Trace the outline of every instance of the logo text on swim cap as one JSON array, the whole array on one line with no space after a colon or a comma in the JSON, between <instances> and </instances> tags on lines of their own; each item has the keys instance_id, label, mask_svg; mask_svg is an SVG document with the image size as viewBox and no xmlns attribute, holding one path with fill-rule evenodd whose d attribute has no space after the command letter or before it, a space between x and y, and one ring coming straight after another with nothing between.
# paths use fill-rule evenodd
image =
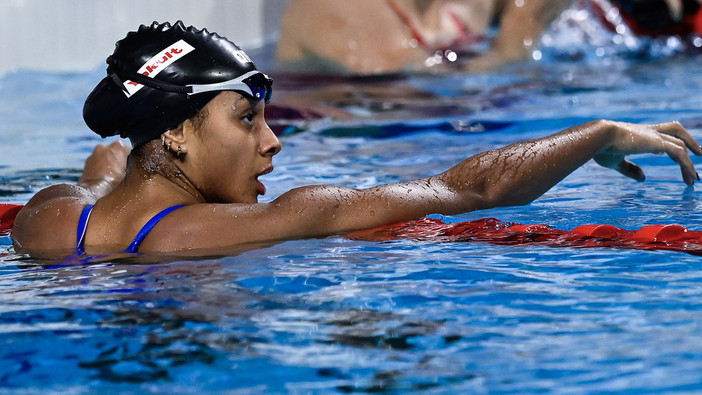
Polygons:
<instances>
[{"instance_id":1,"label":"logo text on swim cap","mask_svg":"<svg viewBox=\"0 0 702 395\"><path fill-rule=\"evenodd\" d=\"M147 61L137 72L148 77L153 77L159 73L165 68L195 49L195 48L183 40L182 39L169 46ZM128 80L124 82L125 89L124 93L129 97L130 97L141 89L144 85Z\"/></svg>"},{"instance_id":2,"label":"logo text on swim cap","mask_svg":"<svg viewBox=\"0 0 702 395\"><path fill-rule=\"evenodd\" d=\"M246 53L242 50L238 50L233 53L233 54L239 63L244 64L248 63L252 63L252 61Z\"/></svg>"}]
</instances>

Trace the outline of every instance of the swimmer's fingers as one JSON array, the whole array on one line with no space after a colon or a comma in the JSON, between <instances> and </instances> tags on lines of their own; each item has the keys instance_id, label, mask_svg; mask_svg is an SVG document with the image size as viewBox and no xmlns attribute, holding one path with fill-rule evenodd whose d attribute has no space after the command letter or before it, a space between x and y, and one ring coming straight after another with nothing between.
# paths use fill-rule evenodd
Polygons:
<instances>
[{"instance_id":1,"label":"swimmer's fingers","mask_svg":"<svg viewBox=\"0 0 702 395\"><path fill-rule=\"evenodd\" d=\"M688 142L685 142L683 139L661 131L663 134L664 146L662 150L664 152L680 166L683 179L686 184L691 185L693 184L695 180L699 181L699 177L695 169L687 150L689 146Z\"/></svg>"},{"instance_id":2,"label":"swimmer's fingers","mask_svg":"<svg viewBox=\"0 0 702 395\"><path fill-rule=\"evenodd\" d=\"M114 151L120 155L125 157L128 156L131 151L131 147L123 141L121 140L117 140L108 145L109 149Z\"/></svg>"},{"instance_id":3,"label":"swimmer's fingers","mask_svg":"<svg viewBox=\"0 0 702 395\"><path fill-rule=\"evenodd\" d=\"M645 180L645 175L642 169L637 165L633 163L628 160L624 159L617 165L616 170L620 173L637 181L642 182Z\"/></svg>"},{"instance_id":4,"label":"swimmer's fingers","mask_svg":"<svg viewBox=\"0 0 702 395\"><path fill-rule=\"evenodd\" d=\"M623 175L640 182L645 181L645 175L642 169L637 165L625 159L623 155L603 153L605 154L600 154L594 157L594 159L599 165L616 170Z\"/></svg>"},{"instance_id":5,"label":"swimmer's fingers","mask_svg":"<svg viewBox=\"0 0 702 395\"><path fill-rule=\"evenodd\" d=\"M702 155L702 148L700 145L679 122L668 122L664 123L653 125L653 128L660 133L677 138L678 139L683 142L685 146L691 150L695 155Z\"/></svg>"},{"instance_id":6,"label":"swimmer's fingers","mask_svg":"<svg viewBox=\"0 0 702 395\"><path fill-rule=\"evenodd\" d=\"M92 191L97 195L101 196L108 192L116 185L123 180L126 172L127 160L132 148L120 141L116 141L108 145L97 145L90 156L86 160L83 171L83 173L78 181L78 185Z\"/></svg>"},{"instance_id":7,"label":"swimmer's fingers","mask_svg":"<svg viewBox=\"0 0 702 395\"><path fill-rule=\"evenodd\" d=\"M699 179L687 149L698 155L702 155L702 149L690 134L677 122L670 122L652 125L616 123L619 134L612 147L595 155L594 160L602 166L616 170L626 176L642 182L645 177L641 168L625 159L625 155L631 154L648 153L666 154L680 166L683 179L686 184L691 185Z\"/></svg>"},{"instance_id":8,"label":"swimmer's fingers","mask_svg":"<svg viewBox=\"0 0 702 395\"><path fill-rule=\"evenodd\" d=\"M108 169L112 171L117 171L123 173L126 169L127 159L131 151L131 147L120 140L112 142L108 145L97 145L94 149L91 155L86 162L86 166L94 167L101 171L104 169Z\"/></svg>"}]
</instances>

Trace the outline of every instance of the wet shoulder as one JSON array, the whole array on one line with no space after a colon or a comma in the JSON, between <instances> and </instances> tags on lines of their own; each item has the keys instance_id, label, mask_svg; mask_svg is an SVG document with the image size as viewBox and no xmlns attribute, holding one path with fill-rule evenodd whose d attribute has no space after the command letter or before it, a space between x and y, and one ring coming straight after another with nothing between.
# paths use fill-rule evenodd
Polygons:
<instances>
[{"instance_id":1,"label":"wet shoulder","mask_svg":"<svg viewBox=\"0 0 702 395\"><path fill-rule=\"evenodd\" d=\"M178 208L162 218L143 241L138 252L145 253L170 253L225 248L260 241L266 241L271 239L264 234L272 227L266 224L265 215L267 204L195 204Z\"/></svg>"},{"instance_id":2,"label":"wet shoulder","mask_svg":"<svg viewBox=\"0 0 702 395\"><path fill-rule=\"evenodd\" d=\"M17 215L12 235L13 241L18 252L34 254L56 251L69 251L75 248L77 227L82 209L87 205L94 203L94 198L82 188L69 185L57 185L44 189L36 194Z\"/></svg>"}]
</instances>

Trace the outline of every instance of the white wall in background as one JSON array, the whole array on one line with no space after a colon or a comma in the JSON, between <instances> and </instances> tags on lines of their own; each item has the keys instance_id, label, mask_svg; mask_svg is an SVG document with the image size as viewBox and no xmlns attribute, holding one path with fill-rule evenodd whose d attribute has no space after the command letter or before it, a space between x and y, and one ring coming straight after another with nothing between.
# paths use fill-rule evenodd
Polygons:
<instances>
[{"instance_id":1,"label":"white wall in background","mask_svg":"<svg viewBox=\"0 0 702 395\"><path fill-rule=\"evenodd\" d=\"M113 52L115 43L141 24L149 24L156 20L173 22L181 18L186 24L214 31L236 43L244 49L260 46L277 37L280 17L288 0L32 0L0 0L0 74L17 69L68 71L88 70L103 64L106 57Z\"/></svg>"}]
</instances>

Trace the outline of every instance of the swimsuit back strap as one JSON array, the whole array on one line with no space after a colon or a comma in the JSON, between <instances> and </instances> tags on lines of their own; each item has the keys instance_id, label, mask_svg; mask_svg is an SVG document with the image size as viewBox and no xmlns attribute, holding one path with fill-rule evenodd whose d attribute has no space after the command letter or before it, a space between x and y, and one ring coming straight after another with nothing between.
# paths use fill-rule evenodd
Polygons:
<instances>
[{"instance_id":1,"label":"swimsuit back strap","mask_svg":"<svg viewBox=\"0 0 702 395\"><path fill-rule=\"evenodd\" d=\"M124 252L131 253L136 253L140 245L149 233L158 222L171 212L183 206L184 205L177 205L165 209L157 214L148 221L142 228L138 233L133 241L130 245Z\"/></svg>"},{"instance_id":2,"label":"swimsuit back strap","mask_svg":"<svg viewBox=\"0 0 702 395\"><path fill-rule=\"evenodd\" d=\"M87 227L90 216L95 205L88 205L83 208L81 215L79 219L79 223L77 229L77 234L76 238L77 240L77 244L75 252L78 255L84 255L84 244Z\"/></svg>"},{"instance_id":3,"label":"swimsuit back strap","mask_svg":"<svg viewBox=\"0 0 702 395\"><path fill-rule=\"evenodd\" d=\"M424 37L421 31L419 30L410 17L405 11L400 8L394 0L386 0L386 4L390 7L400 20L407 28L409 30L412 37L417 43L421 47L427 47L429 43Z\"/></svg>"}]
</instances>

